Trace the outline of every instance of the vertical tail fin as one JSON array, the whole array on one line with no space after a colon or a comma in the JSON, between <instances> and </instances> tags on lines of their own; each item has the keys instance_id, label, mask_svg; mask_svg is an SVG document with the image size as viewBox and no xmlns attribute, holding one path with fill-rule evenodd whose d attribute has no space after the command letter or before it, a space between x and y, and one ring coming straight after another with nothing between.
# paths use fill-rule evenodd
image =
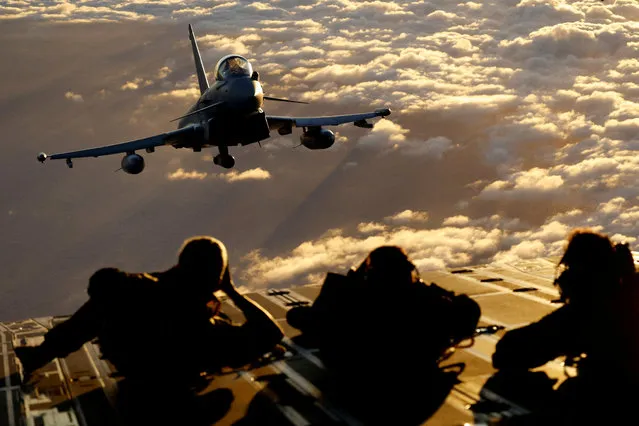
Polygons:
<instances>
[{"instance_id":1,"label":"vertical tail fin","mask_svg":"<svg viewBox=\"0 0 639 426\"><path fill-rule=\"evenodd\" d=\"M209 85L204 68L200 54L194 34L192 26L189 23L189 37L191 41L197 76L200 90L202 95L209 87Z\"/></svg>"}]
</instances>

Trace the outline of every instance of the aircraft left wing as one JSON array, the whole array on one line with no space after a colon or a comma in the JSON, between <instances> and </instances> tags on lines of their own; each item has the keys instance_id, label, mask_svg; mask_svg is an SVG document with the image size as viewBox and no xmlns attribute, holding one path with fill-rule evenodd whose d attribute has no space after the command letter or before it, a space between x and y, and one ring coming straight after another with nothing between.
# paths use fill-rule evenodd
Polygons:
<instances>
[{"instance_id":1,"label":"aircraft left wing","mask_svg":"<svg viewBox=\"0 0 639 426\"><path fill-rule=\"evenodd\" d=\"M47 158L54 159L66 159L69 165L71 160L77 158L96 157L121 153L127 153L145 149L150 152L157 146L172 145L178 148L186 146L189 140L195 136L202 130L201 126L193 125L159 135L118 144L99 147L50 155L41 152L37 157L40 162L44 162Z\"/></svg>"},{"instance_id":2,"label":"aircraft left wing","mask_svg":"<svg viewBox=\"0 0 639 426\"><path fill-rule=\"evenodd\" d=\"M392 112L387 108L380 108L373 112L331 116L309 117L266 116L270 130L278 130L283 128L300 127L310 127L333 126L352 122L357 126L367 128L372 128L371 124L366 122L366 119L378 117L386 117Z\"/></svg>"}]
</instances>

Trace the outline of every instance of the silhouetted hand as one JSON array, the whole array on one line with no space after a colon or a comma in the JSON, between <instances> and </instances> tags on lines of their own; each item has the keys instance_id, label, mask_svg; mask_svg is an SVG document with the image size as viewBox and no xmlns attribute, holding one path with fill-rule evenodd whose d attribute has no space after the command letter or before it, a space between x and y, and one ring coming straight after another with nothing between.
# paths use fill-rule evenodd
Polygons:
<instances>
[{"instance_id":1,"label":"silhouetted hand","mask_svg":"<svg viewBox=\"0 0 639 426\"><path fill-rule=\"evenodd\" d=\"M230 275L230 269L231 268L227 267L220 283L220 290L221 290L229 296L229 297L237 293L237 291L233 283L232 279Z\"/></svg>"},{"instance_id":2,"label":"silhouetted hand","mask_svg":"<svg viewBox=\"0 0 639 426\"><path fill-rule=\"evenodd\" d=\"M221 303L218 298L213 295L210 301L207 302L206 306L209 312L209 316L211 317L215 316L219 314L221 310Z\"/></svg>"},{"instance_id":3,"label":"silhouetted hand","mask_svg":"<svg viewBox=\"0 0 639 426\"><path fill-rule=\"evenodd\" d=\"M255 302L238 292L234 285L231 277L229 268L227 267L223 275L219 288L228 296L231 301L243 314L246 320L242 328L247 335L247 339L253 348L256 355L260 355L272 349L284 336L283 332L277 324L269 312L264 309Z\"/></svg>"}]
</instances>

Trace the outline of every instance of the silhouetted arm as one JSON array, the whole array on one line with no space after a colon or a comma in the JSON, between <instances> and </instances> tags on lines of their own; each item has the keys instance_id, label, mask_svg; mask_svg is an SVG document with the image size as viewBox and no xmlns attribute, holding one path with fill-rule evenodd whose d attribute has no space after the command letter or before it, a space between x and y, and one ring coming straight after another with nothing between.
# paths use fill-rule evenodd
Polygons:
<instances>
[{"instance_id":1,"label":"silhouetted arm","mask_svg":"<svg viewBox=\"0 0 639 426\"><path fill-rule=\"evenodd\" d=\"M84 344L97 336L103 319L104 306L113 306L113 293L118 291L126 274L115 268L103 268L94 273L90 279L88 288L89 300L83 305L67 320L54 326L45 336L42 352L49 355L49 360L55 357L64 357L81 348Z\"/></svg>"},{"instance_id":2,"label":"silhouetted arm","mask_svg":"<svg viewBox=\"0 0 639 426\"><path fill-rule=\"evenodd\" d=\"M234 289L231 291L226 293L237 308L241 310L247 320L245 324L252 328L259 329L266 339L274 341L274 344L278 343L283 337L283 333L270 314L256 303L241 294Z\"/></svg>"},{"instance_id":3,"label":"silhouetted arm","mask_svg":"<svg viewBox=\"0 0 639 426\"><path fill-rule=\"evenodd\" d=\"M560 356L565 355L575 349L578 330L576 326L574 313L567 305L540 319L542 320L524 327L507 332L497 344L492 358L493 366L498 369L529 369L538 367Z\"/></svg>"},{"instance_id":4,"label":"silhouetted arm","mask_svg":"<svg viewBox=\"0 0 639 426\"><path fill-rule=\"evenodd\" d=\"M222 283L221 288L237 308L241 310L247 321L239 328L237 335L236 333L234 345L235 349L231 351L237 354L233 357L232 364L243 364L252 360L269 351L283 339L284 335L281 329L270 314L256 303L239 293L233 285L230 275L227 270Z\"/></svg>"}]
</instances>

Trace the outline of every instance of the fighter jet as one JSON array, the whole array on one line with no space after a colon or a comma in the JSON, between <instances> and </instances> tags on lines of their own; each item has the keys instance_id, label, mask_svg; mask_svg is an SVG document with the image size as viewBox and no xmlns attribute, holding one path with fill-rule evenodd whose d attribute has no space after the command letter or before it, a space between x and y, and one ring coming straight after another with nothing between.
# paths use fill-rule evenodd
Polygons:
<instances>
[{"instance_id":1,"label":"fighter jet","mask_svg":"<svg viewBox=\"0 0 639 426\"><path fill-rule=\"evenodd\" d=\"M213 158L215 164L228 169L235 167L235 158L229 154L229 146L246 145L259 142L270 137L270 131L276 131L281 135L292 134L292 127L300 127L304 130L300 137L301 144L309 149L326 149L332 146L335 140L335 134L322 126L334 126L352 122L356 126L369 129L374 126L366 120L391 114L389 108L379 108L372 112L331 116L305 117L269 116L262 109L265 100L300 103L307 103L263 95L258 72L253 70L249 61L240 55L228 55L220 59L216 66L214 83L209 85L192 26L189 24L189 33L201 96L186 114L173 120L178 122L177 130L146 138L112 145L50 155L43 152L36 157L41 163L48 159L65 159L69 168L73 167L73 159L124 153L120 168L130 174L140 174L145 166L145 160L136 151L154 152L156 147L168 145L178 148L187 148L199 153L204 147L217 146L220 153Z\"/></svg>"}]
</instances>

